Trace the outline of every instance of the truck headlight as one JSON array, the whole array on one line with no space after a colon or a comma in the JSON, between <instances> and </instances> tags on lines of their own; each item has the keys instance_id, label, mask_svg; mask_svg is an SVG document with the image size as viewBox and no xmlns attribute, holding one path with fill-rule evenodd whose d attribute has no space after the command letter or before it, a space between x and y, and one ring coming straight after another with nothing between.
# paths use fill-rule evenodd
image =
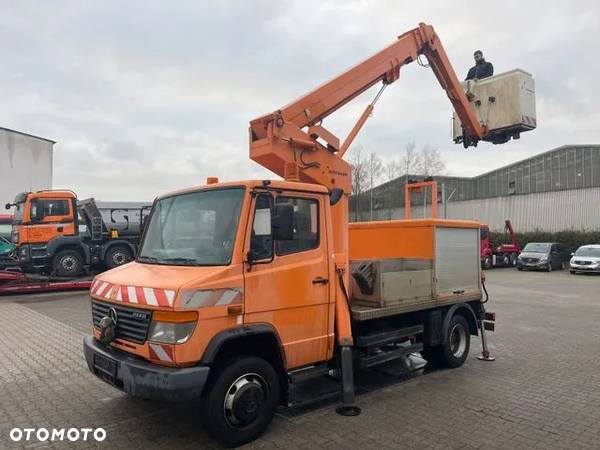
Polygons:
<instances>
[{"instance_id":1,"label":"truck headlight","mask_svg":"<svg viewBox=\"0 0 600 450\"><path fill-rule=\"evenodd\" d=\"M195 328L197 321L197 311L177 312L168 312L158 311L153 314L153 318L150 327L148 335L148 340L154 342L169 344L181 344L186 342L191 336Z\"/></svg>"}]
</instances>

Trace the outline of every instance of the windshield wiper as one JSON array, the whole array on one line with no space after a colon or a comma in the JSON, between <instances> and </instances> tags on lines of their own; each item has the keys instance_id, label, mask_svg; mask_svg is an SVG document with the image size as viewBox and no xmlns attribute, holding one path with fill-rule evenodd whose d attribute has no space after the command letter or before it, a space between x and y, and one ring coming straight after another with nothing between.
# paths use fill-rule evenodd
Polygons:
<instances>
[{"instance_id":1,"label":"windshield wiper","mask_svg":"<svg viewBox=\"0 0 600 450\"><path fill-rule=\"evenodd\" d=\"M158 262L158 258L150 256L138 256L137 261L144 263L144 262L151 263L156 263Z\"/></svg>"},{"instance_id":2,"label":"windshield wiper","mask_svg":"<svg viewBox=\"0 0 600 450\"><path fill-rule=\"evenodd\" d=\"M160 260L161 263L167 262L168 263L173 263L192 264L196 264L197 260L189 258L179 257L175 257L171 258L165 258Z\"/></svg>"}]
</instances>

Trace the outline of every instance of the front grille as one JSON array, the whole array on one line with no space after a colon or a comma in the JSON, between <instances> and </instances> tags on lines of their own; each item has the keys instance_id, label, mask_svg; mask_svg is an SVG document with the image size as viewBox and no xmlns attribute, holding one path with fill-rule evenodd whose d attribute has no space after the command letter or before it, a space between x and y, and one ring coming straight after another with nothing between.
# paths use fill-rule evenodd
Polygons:
<instances>
[{"instance_id":1,"label":"front grille","mask_svg":"<svg viewBox=\"0 0 600 450\"><path fill-rule=\"evenodd\" d=\"M590 261L576 260L572 263L579 265L590 265L593 263Z\"/></svg>"},{"instance_id":2,"label":"front grille","mask_svg":"<svg viewBox=\"0 0 600 450\"><path fill-rule=\"evenodd\" d=\"M526 263L535 263L539 262L539 259L537 258L524 258L526 257L522 258L522 261Z\"/></svg>"},{"instance_id":3,"label":"front grille","mask_svg":"<svg viewBox=\"0 0 600 450\"><path fill-rule=\"evenodd\" d=\"M104 302L92 301L92 309L93 325L97 328L102 318L109 315L109 311L111 307L115 309L117 314L116 338L119 338L141 344L146 340L152 315L151 311L117 305Z\"/></svg>"}]
</instances>

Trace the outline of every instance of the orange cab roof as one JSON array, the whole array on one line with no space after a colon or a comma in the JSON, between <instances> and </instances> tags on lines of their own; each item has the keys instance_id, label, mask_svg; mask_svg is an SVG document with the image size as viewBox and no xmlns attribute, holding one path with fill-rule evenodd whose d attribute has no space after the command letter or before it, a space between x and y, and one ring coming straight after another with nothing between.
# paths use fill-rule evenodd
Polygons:
<instances>
[{"instance_id":1,"label":"orange cab roof","mask_svg":"<svg viewBox=\"0 0 600 450\"><path fill-rule=\"evenodd\" d=\"M160 195L159 198L163 198L204 190L211 190L228 187L240 187L249 188L262 187L265 181L268 181L268 187L276 189L280 189L304 191L308 191L327 194L328 192L327 187L318 184L298 182L291 182L283 180L239 180L241 181L222 182L206 185L202 185L181 189Z\"/></svg>"}]
</instances>

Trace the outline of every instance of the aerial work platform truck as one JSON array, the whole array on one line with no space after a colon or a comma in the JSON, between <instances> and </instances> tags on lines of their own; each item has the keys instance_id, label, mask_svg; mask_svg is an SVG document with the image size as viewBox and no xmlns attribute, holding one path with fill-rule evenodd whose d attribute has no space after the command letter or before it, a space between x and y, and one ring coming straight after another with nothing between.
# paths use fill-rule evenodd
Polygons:
<instances>
[{"instance_id":1,"label":"aerial work platform truck","mask_svg":"<svg viewBox=\"0 0 600 450\"><path fill-rule=\"evenodd\" d=\"M471 336L479 335L485 344L485 331L493 328L495 316L485 310L485 294L480 269L479 222L433 219L348 224L348 198L351 192L351 166L343 158L385 88L399 78L400 69L423 55L456 110L469 144L488 139L490 131L480 123L432 26L421 23L387 48L284 107L250 122L250 158L283 178L279 180L250 180L222 182L210 176L205 185L160 195L154 203L136 260L96 276L90 290L94 333L84 338L84 352L89 370L99 378L133 396L175 400L199 399L204 423L209 433L225 445L236 446L257 438L270 423L277 405L293 405L295 388L301 381L334 373L341 375L342 404L336 410L345 416L361 413L355 399L354 370L388 362L418 351L431 364L458 368L468 356ZM362 92L380 82L381 88L343 142L323 125L323 121ZM491 359L484 344L482 358Z\"/></svg>"}]
</instances>

